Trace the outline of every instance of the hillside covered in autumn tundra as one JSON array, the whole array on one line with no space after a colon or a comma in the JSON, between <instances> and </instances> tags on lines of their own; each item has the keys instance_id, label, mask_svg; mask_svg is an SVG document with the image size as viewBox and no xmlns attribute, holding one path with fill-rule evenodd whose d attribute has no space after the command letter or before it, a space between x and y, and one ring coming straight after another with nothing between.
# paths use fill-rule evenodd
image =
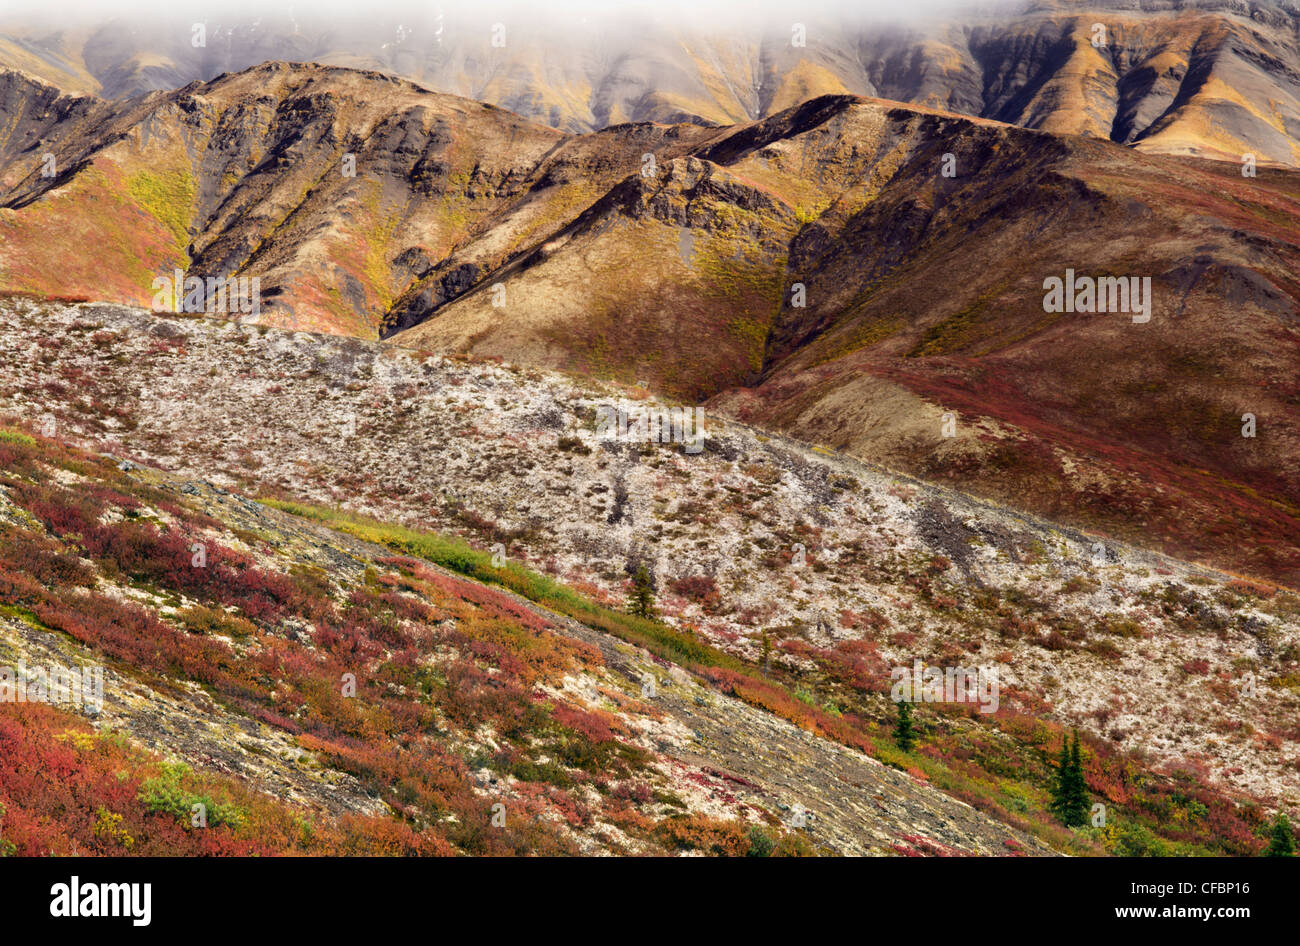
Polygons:
<instances>
[{"instance_id":1,"label":"hillside covered in autumn tundra","mask_svg":"<svg viewBox=\"0 0 1300 946\"><path fill-rule=\"evenodd\" d=\"M0 412L38 421L5 433L5 653L34 665L105 662L118 679L94 725L186 763L185 791L246 809L250 822L230 825L230 842L255 842L265 825L306 818L312 833L273 841L306 851L517 851L903 853L1251 854L1264 848L1267 820L1295 798L1300 605L1296 594L1100 539L707 414L702 448L611 440L598 431L603 404L655 405L644 391L460 356L448 358L370 342L94 304L69 306L12 299L2 304ZM998 682L992 701L919 703L914 747L896 745L895 670L921 665L981 667ZM1088 791L1108 811L1105 827L1067 832L1050 811L1055 753L1070 726L1085 733ZM52 782L13 782L9 810L53 811ZM171 838L150 814L147 787L168 776L143 757L131 817ZM0 837L34 837L26 851L71 850L92 835L11 834L0 822ZM626 613L639 567L652 576L652 616ZM85 726L42 715L13 745ZM528 819L526 833L490 831L496 803Z\"/></svg>"},{"instance_id":2,"label":"hillside covered in autumn tundra","mask_svg":"<svg viewBox=\"0 0 1300 946\"><path fill-rule=\"evenodd\" d=\"M1300 11L1287 0L1066 0L889 11L818 4L793 19L775 0L742 17L656 5L631 11L398 8L139 14L0 12L0 855L1251 856L1293 852L1300 771Z\"/></svg>"}]
</instances>

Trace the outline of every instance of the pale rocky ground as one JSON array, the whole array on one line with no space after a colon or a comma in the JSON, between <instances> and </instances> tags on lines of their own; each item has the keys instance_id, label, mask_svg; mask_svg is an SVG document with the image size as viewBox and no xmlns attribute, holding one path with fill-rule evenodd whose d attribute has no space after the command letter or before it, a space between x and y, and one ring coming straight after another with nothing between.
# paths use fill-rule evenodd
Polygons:
<instances>
[{"instance_id":1,"label":"pale rocky ground","mask_svg":"<svg viewBox=\"0 0 1300 946\"><path fill-rule=\"evenodd\" d=\"M757 658L761 632L827 646L852 637L871 637L892 666L910 666L915 656L935 665L995 666L1000 685L1044 699L1054 717L1146 753L1156 766L1202 766L1201 777L1274 803L1300 803L1300 708L1294 666L1300 650L1300 600L1285 590L1266 599L1231 592L1226 575L1068 530L714 416L705 417L706 449L690 456L680 446L597 441L594 416L601 405L637 401L645 392L492 363L444 359L386 345L219 322L170 318L116 306L66 306L0 301L0 411L57 435L189 477L255 492L262 483L302 498L417 526L463 532L485 547L508 539L508 554L618 603L626 597L630 561L652 563L666 620L694 627L727 650ZM977 599L982 588L1014 595L1014 614L1039 626L1027 637L1003 637ZM712 615L668 590L671 579L697 575L714 576L722 601ZM1076 618L1085 634L1066 649L1045 649L1045 619ZM937 608L906 583L939 555L951 562L933 581ZM843 610L880 615L879 631L841 626ZM1125 620L1134 622L1127 637L1101 628ZM1104 641L1111 657L1084 649ZM1208 674L1182 667L1206 660ZM1257 695L1244 695L1252 673Z\"/></svg>"},{"instance_id":2,"label":"pale rocky ground","mask_svg":"<svg viewBox=\"0 0 1300 946\"><path fill-rule=\"evenodd\" d=\"M570 675L546 691L565 702L614 714L651 758L648 787L676 799L679 805L647 803L653 814L669 815L679 811L801 830L817 852L850 855L889 854L894 844L921 837L949 849L974 854L1007 854L1009 840L1028 853L1053 853L1040 841L992 819L901 772L710 689L681 668L654 659L646 652L512 595L516 601L546 618L560 632L600 648L606 666ZM137 744L198 767L233 776L297 806L327 813L384 814L388 807L354 780L302 749L290 735L226 710L191 682L154 680L123 666L104 667L103 707L79 709L100 730L126 734ZM213 533L213 540L256 556L265 568L283 569L294 563L323 567L340 586L354 583L390 551L267 507L210 484L128 464L130 475L175 493L177 499L222 522L231 531ZM100 667L100 658L67 636L0 614L0 667ZM644 851L643 843L598 818L588 827L568 828L557 814L553 818L587 854ZM510 807L518 782L483 769L476 777L475 790ZM112 585L101 577L99 591L130 595L165 616L177 608L141 589ZM484 726L474 733L453 734L453 745L467 755L494 745L492 733ZM10 504L0 489L0 518L24 524L25 513ZM642 685L651 674L658 681L653 696L646 696ZM165 520L162 510L146 506L143 513ZM259 541L249 546L239 537L256 535ZM598 808L599 796L590 789L592 807ZM795 812L804 812L803 824L795 824Z\"/></svg>"}]
</instances>

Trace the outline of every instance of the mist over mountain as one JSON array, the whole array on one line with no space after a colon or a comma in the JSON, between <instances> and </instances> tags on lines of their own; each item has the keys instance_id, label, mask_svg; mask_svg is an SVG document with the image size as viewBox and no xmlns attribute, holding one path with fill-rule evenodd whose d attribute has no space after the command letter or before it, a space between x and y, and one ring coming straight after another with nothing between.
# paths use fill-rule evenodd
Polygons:
<instances>
[{"instance_id":1,"label":"mist over mountain","mask_svg":"<svg viewBox=\"0 0 1300 946\"><path fill-rule=\"evenodd\" d=\"M271 60L306 61L388 72L415 80L428 88L495 104L562 131L586 132L631 120L727 124L764 117L817 95L847 93L910 102L1057 132L1109 138L1151 152L1196 154L1237 159L1248 150L1262 160L1295 166L1300 159L1300 81L1296 8L1290 4L1230 2L1180 3L1076 3L1065 1L975 6L923 5L905 15L882 6L772 5L753 11L726 5L701 12L678 6L636 5L615 12L580 4L539 12L520 4L501 8L430 4L372 14L346 6L311 13L291 7L187 14L167 8L67 27L0 17L0 64L25 71L68 91L115 98L171 89Z\"/></svg>"}]
</instances>

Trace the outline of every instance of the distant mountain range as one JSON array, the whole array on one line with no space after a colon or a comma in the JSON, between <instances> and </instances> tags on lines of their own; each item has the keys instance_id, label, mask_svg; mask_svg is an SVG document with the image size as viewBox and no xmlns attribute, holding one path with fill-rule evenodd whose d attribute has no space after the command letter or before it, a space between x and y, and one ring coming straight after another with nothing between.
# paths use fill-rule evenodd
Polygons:
<instances>
[{"instance_id":1,"label":"distant mountain range","mask_svg":"<svg viewBox=\"0 0 1300 946\"><path fill-rule=\"evenodd\" d=\"M737 17L725 21L671 7L557 19L423 6L421 14L363 11L346 20L300 12L294 16L229 17L196 22L178 15L110 19L84 27L38 26L0 17L0 65L19 69L73 93L119 98L205 81L270 60L303 61L388 72L437 90L489 102L566 132L588 132L618 123L644 121L729 124L762 118L821 94L853 94L894 99L1056 132L1109 138L1146 151L1239 159L1244 151L1287 166L1300 163L1300 27L1295 3L1248 2L1014 2L894 25L796 7L787 15Z\"/></svg>"}]
</instances>

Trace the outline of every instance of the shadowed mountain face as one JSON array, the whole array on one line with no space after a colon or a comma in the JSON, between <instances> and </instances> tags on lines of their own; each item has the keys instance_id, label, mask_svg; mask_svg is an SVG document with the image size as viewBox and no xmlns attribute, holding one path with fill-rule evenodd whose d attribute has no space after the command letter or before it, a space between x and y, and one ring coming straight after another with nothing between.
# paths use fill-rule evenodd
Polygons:
<instances>
[{"instance_id":1,"label":"shadowed mountain face","mask_svg":"<svg viewBox=\"0 0 1300 946\"><path fill-rule=\"evenodd\" d=\"M432 89L492 103L563 131L586 132L629 121L729 124L762 118L821 94L849 93L911 102L1046 130L1108 138L1145 151L1239 159L1249 151L1265 162L1300 164L1300 56L1296 8L1272 2L1101 2L1036 2L897 25L822 16L804 10L728 23L671 10L548 22L540 17L426 7L419 13L367 14L355 22L276 15L195 23L187 19L117 20L79 31L0 22L0 65L18 69L72 92L118 98L177 87L270 60L311 61L402 75Z\"/></svg>"},{"instance_id":2,"label":"shadowed mountain face","mask_svg":"<svg viewBox=\"0 0 1300 946\"><path fill-rule=\"evenodd\" d=\"M1300 582L1296 272L1300 270L1300 181L1294 171L1264 168L1249 178L1238 165L1142 154L1120 145L849 96L825 96L742 126L623 124L590 135L566 135L493 107L431 92L374 72L270 64L207 84L119 103L67 96L12 74L1 81L0 278L5 289L150 304L157 275L259 277L263 324L374 337L429 350L467 352L646 384L670 396L713 404L737 416L1081 525L1251 573ZM1068 277L1105 278L1108 304L1052 305L1047 287Z\"/></svg>"}]
</instances>

